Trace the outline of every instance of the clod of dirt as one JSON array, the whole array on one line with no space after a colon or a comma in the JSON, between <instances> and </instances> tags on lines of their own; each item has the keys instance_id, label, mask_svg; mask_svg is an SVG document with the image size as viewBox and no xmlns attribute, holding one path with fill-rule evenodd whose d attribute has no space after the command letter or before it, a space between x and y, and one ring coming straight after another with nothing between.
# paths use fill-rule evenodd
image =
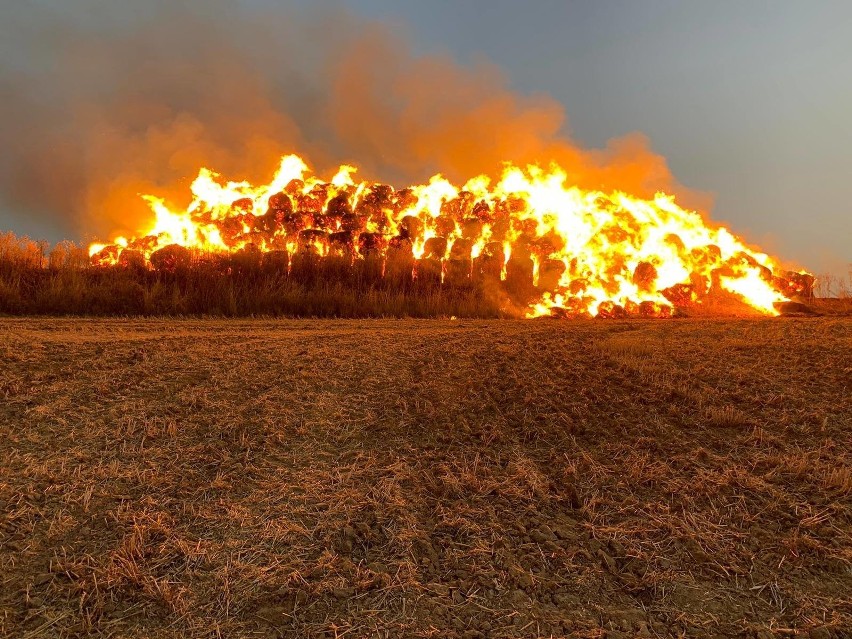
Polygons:
<instances>
[{"instance_id":1,"label":"clod of dirt","mask_svg":"<svg viewBox=\"0 0 852 639\"><path fill-rule=\"evenodd\" d=\"M597 551L597 555L600 560L602 564L606 569L612 573L618 572L618 567L615 559L602 549Z\"/></svg>"}]
</instances>

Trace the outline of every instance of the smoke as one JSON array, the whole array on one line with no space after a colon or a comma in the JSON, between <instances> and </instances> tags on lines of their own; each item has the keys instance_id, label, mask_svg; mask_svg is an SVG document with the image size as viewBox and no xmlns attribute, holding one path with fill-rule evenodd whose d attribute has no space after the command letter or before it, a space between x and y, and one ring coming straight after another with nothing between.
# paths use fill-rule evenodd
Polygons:
<instances>
[{"instance_id":1,"label":"smoke","mask_svg":"<svg viewBox=\"0 0 852 639\"><path fill-rule=\"evenodd\" d=\"M65 232L90 236L135 230L148 213L138 193L158 193L177 203L186 203L189 183L203 164L233 179L267 180L281 155L297 151L323 172L347 161L360 167L362 177L396 183L424 180L437 171L460 182L481 172L498 174L503 162L559 162L579 186L619 190L647 196L664 189L686 197L692 206L705 204L677 185L662 158L638 134L611 141L604 150L585 150L564 136L565 118L562 106L546 95L521 96L512 91L500 70L482 59L463 66L445 55L415 56L392 25L366 22L342 10L239 10L224 0L199 3L158 0L130 9L100 0L79 0L62 4L24 3L6 10L0 30L0 90L5 99L0 107L0 198L14 208Z\"/></svg>"}]
</instances>

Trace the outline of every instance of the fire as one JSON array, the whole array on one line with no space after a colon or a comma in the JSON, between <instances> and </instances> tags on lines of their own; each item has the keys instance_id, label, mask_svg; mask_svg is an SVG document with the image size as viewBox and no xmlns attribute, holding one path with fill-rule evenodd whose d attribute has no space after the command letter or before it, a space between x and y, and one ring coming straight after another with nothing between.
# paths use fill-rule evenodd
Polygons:
<instances>
[{"instance_id":1,"label":"fire","mask_svg":"<svg viewBox=\"0 0 852 639\"><path fill-rule=\"evenodd\" d=\"M556 165L548 167L507 165L497 183L478 175L459 187L437 174L426 183L398 190L383 184L356 180L357 167L345 165L327 182L313 175L299 155L284 156L273 179L267 186L227 181L204 167L191 185L192 203L183 211L152 195L143 195L153 214L152 224L135 238L90 245L90 254L95 265L133 264L149 268L174 262L157 258L186 248L213 254L232 254L245 251L321 259L327 255L347 260L371 260L421 278L431 277L447 287L499 281L529 317L548 315L617 317L670 315L674 309L699 304L716 296L733 296L766 314L776 314L775 306L792 295L808 293L814 279L805 273L782 272L773 258L752 249L725 228L708 223L699 213L681 208L670 195L658 194L650 201L619 192L586 191L571 185L566 172Z\"/></svg>"}]
</instances>

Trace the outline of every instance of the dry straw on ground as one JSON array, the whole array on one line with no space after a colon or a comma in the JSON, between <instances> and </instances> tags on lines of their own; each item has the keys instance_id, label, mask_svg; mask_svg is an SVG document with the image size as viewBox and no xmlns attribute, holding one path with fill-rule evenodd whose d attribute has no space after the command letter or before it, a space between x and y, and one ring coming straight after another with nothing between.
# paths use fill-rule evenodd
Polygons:
<instances>
[{"instance_id":1,"label":"dry straw on ground","mask_svg":"<svg viewBox=\"0 0 852 639\"><path fill-rule=\"evenodd\" d=\"M848 318L739 321L685 320L662 322L189 321L1 320L0 337L0 635L8 637L627 637L639 636L846 637L852 628L852 416L850 406L852 323Z\"/></svg>"}]
</instances>

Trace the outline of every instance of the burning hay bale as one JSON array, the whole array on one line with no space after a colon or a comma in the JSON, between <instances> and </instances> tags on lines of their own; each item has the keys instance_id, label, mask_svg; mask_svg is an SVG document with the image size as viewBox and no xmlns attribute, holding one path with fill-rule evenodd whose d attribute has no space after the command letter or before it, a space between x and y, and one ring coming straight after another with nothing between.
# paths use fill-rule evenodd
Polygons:
<instances>
[{"instance_id":1,"label":"burning hay bale","mask_svg":"<svg viewBox=\"0 0 852 639\"><path fill-rule=\"evenodd\" d=\"M404 288L411 282L414 272L415 262L412 243L407 237L397 236L390 240L386 256L385 265L385 277L389 284Z\"/></svg>"},{"instance_id":2,"label":"burning hay bale","mask_svg":"<svg viewBox=\"0 0 852 639\"><path fill-rule=\"evenodd\" d=\"M122 250L121 246L112 245L108 245L92 253L90 257L91 263L95 266L107 266L117 264Z\"/></svg>"},{"instance_id":3,"label":"burning hay bale","mask_svg":"<svg viewBox=\"0 0 852 639\"><path fill-rule=\"evenodd\" d=\"M286 214L292 213L293 209L292 201L288 195L284 192L280 192L269 196L268 203L269 210L279 211Z\"/></svg>"},{"instance_id":4,"label":"burning hay bale","mask_svg":"<svg viewBox=\"0 0 852 639\"><path fill-rule=\"evenodd\" d=\"M328 238L328 233L322 229L310 228L299 232L298 237L298 252L318 256L322 254Z\"/></svg>"},{"instance_id":5,"label":"burning hay bale","mask_svg":"<svg viewBox=\"0 0 852 639\"><path fill-rule=\"evenodd\" d=\"M143 271L146 267L146 260L144 255L141 251L133 249L122 249L118 258L118 265L127 269Z\"/></svg>"},{"instance_id":6,"label":"burning hay bale","mask_svg":"<svg viewBox=\"0 0 852 639\"><path fill-rule=\"evenodd\" d=\"M457 287L464 286L470 283L472 270L472 263L471 254L473 247L473 241L466 238L459 238L453 244L450 250L450 255L446 265L445 279L443 280L449 285Z\"/></svg>"},{"instance_id":7,"label":"burning hay bale","mask_svg":"<svg viewBox=\"0 0 852 639\"><path fill-rule=\"evenodd\" d=\"M657 278L657 268L652 264L644 261L639 263L633 273L632 281L640 291L645 293L654 292Z\"/></svg>"},{"instance_id":8,"label":"burning hay bale","mask_svg":"<svg viewBox=\"0 0 852 639\"><path fill-rule=\"evenodd\" d=\"M353 258L355 253L354 248L354 241L353 234L349 231L345 230L329 234L328 238L330 255L341 257L346 257Z\"/></svg>"},{"instance_id":9,"label":"burning hay bale","mask_svg":"<svg viewBox=\"0 0 852 639\"><path fill-rule=\"evenodd\" d=\"M674 306L683 308L692 304L696 300L693 286L689 284L677 284L662 291L661 292L665 298L671 302Z\"/></svg>"},{"instance_id":10,"label":"burning hay bale","mask_svg":"<svg viewBox=\"0 0 852 639\"><path fill-rule=\"evenodd\" d=\"M150 261L154 269L159 272L173 274L182 271L188 270L191 264L191 254L188 248L175 244L171 244L160 249L152 253L150 257Z\"/></svg>"},{"instance_id":11,"label":"burning hay bale","mask_svg":"<svg viewBox=\"0 0 852 639\"><path fill-rule=\"evenodd\" d=\"M773 282L786 297L808 301L813 299L814 293L813 293L815 278L811 275L807 273L800 273L788 271L781 276L773 278Z\"/></svg>"},{"instance_id":12,"label":"burning hay bale","mask_svg":"<svg viewBox=\"0 0 852 639\"><path fill-rule=\"evenodd\" d=\"M566 270L566 266L564 262L560 260L551 258L544 261L539 268L538 288L544 291L554 292L559 286L562 276Z\"/></svg>"},{"instance_id":13,"label":"burning hay bale","mask_svg":"<svg viewBox=\"0 0 852 639\"><path fill-rule=\"evenodd\" d=\"M349 166L328 183L306 174L301 159L289 155L282 164L273 186L257 188L241 183L210 184L210 172L198 176L202 183L192 185L197 198L185 212L171 211L157 197L149 200L157 215L158 227L143 237L92 247L91 263L174 272L190 266L188 247L231 256L229 271L238 274L271 269L293 279L332 276L343 282L369 282L406 288L413 278L428 286L471 287L506 300L529 315L665 317L675 310L732 298L766 313L778 313L777 303L811 299L814 279L808 273L779 270L771 257L753 251L727 231L708 224L697 214L669 202L642 200L623 194L585 193L564 183L566 176L555 170L507 168L503 179L492 188L482 175L458 189L438 175L427 184L397 190L388 185L353 181ZM273 250L279 257L264 257Z\"/></svg>"},{"instance_id":14,"label":"burning hay bale","mask_svg":"<svg viewBox=\"0 0 852 639\"><path fill-rule=\"evenodd\" d=\"M521 302L525 302L534 295L534 279L535 265L528 245L520 244L514 247L506 264L506 287L508 292Z\"/></svg>"},{"instance_id":15,"label":"burning hay bale","mask_svg":"<svg viewBox=\"0 0 852 639\"><path fill-rule=\"evenodd\" d=\"M358 243L359 253L362 257L375 259L381 257L385 248L385 239L380 233L372 232L366 232L360 234Z\"/></svg>"},{"instance_id":16,"label":"burning hay bale","mask_svg":"<svg viewBox=\"0 0 852 639\"><path fill-rule=\"evenodd\" d=\"M416 261L414 269L414 277L422 284L429 286L439 286L443 280L443 265L442 260L431 257L425 257Z\"/></svg>"},{"instance_id":17,"label":"burning hay bale","mask_svg":"<svg viewBox=\"0 0 852 639\"><path fill-rule=\"evenodd\" d=\"M623 306L609 301L604 301L598 307L596 317L600 319L624 319L628 317L628 314Z\"/></svg>"},{"instance_id":18,"label":"burning hay bale","mask_svg":"<svg viewBox=\"0 0 852 639\"><path fill-rule=\"evenodd\" d=\"M480 255L475 259L474 270L474 279L478 282L499 282L501 278L504 265L504 257L503 246L498 242L490 242L484 246Z\"/></svg>"}]
</instances>

